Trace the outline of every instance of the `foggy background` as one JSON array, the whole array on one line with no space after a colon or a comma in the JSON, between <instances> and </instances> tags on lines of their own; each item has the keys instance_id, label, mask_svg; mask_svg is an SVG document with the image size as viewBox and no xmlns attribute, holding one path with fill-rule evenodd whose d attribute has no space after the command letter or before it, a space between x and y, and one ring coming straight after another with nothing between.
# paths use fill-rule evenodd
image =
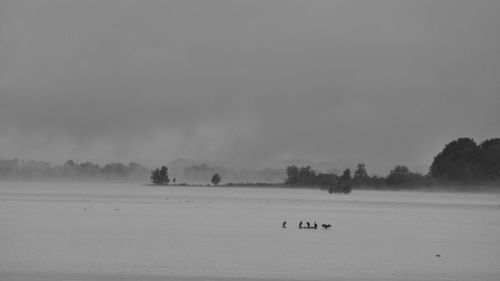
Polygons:
<instances>
[{"instance_id":1,"label":"foggy background","mask_svg":"<svg viewBox=\"0 0 500 281\"><path fill-rule=\"evenodd\" d=\"M98 162L138 162L151 166L167 163L178 158L199 159L242 169L279 166L284 161L297 159L332 163L333 168L351 167L358 162L366 162L369 173L384 173L398 163L426 173L434 155L448 142L459 137L472 137L479 141L498 136L500 129L500 0L403 1L133 1L123 0L87 1L1 0L0 5L0 157L43 160L58 164L69 160Z\"/></svg>"}]
</instances>

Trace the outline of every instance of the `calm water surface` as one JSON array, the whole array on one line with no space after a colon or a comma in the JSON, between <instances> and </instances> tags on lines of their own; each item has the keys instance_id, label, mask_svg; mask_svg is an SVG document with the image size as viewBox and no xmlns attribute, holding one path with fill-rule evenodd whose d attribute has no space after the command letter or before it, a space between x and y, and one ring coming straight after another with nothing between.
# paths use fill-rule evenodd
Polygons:
<instances>
[{"instance_id":1,"label":"calm water surface","mask_svg":"<svg viewBox=\"0 0 500 281\"><path fill-rule=\"evenodd\" d=\"M310 190L246 188L156 187L128 184L0 183L0 280L268 280L500 280L500 196L492 194L478 194L356 191L349 195L330 195L326 192ZM300 220L334 225L332 230L306 230L296 228ZM289 228L282 229L281 224L286 219Z\"/></svg>"}]
</instances>

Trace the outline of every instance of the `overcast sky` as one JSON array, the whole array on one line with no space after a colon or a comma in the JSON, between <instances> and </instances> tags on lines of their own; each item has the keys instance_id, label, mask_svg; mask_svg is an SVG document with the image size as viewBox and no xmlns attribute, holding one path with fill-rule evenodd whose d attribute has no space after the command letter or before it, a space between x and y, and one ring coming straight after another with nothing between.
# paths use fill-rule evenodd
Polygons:
<instances>
[{"instance_id":1,"label":"overcast sky","mask_svg":"<svg viewBox=\"0 0 500 281\"><path fill-rule=\"evenodd\" d=\"M262 167L277 160L300 159L334 162L343 167L363 160L371 172L385 172L398 163L425 170L446 143L458 137L471 137L479 141L500 135L500 0L489 0L299 1L156 1L100 0L90 1L0 0L0 158L14 158L44 160L57 164L69 159L102 163L116 161L137 161L147 165L155 165L181 157L206 159L246 167Z\"/></svg>"}]
</instances>

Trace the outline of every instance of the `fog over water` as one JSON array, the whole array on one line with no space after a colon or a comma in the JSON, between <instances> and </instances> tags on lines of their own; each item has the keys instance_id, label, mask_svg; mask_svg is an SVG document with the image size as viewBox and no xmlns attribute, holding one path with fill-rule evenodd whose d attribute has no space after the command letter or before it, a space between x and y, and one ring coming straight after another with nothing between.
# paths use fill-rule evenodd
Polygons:
<instances>
[{"instance_id":1,"label":"fog over water","mask_svg":"<svg viewBox=\"0 0 500 281\"><path fill-rule=\"evenodd\" d=\"M235 167L256 168L269 165L278 160L299 159L334 162L338 169L365 161L370 172L385 173L397 163L426 172L433 156L448 142L458 137L471 137L481 140L498 136L500 129L499 99L500 83L500 17L500 2L495 0L386 1L130 1L0 0L0 157L43 160L59 164L69 159L101 163L135 161L151 166L183 157L210 160Z\"/></svg>"}]
</instances>

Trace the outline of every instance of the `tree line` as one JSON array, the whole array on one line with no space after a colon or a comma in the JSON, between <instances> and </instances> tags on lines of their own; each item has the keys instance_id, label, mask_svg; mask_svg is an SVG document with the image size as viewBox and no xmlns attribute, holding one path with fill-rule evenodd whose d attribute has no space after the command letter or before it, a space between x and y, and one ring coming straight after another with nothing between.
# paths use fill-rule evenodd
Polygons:
<instances>
[{"instance_id":1,"label":"tree line","mask_svg":"<svg viewBox=\"0 0 500 281\"><path fill-rule=\"evenodd\" d=\"M355 168L352 177L350 169L346 169L342 174L317 172L313 170L310 166L300 167L294 165L286 167L283 185L288 186L316 187L327 190L332 193L349 193L352 188L395 189L403 189L445 187L457 189L470 190L474 186L485 186L489 188L500 189L500 138L495 138L486 140L478 144L472 138L459 138L448 143L434 158L426 175L411 171L405 165L397 165L385 176L369 175L365 163L359 163ZM168 168L164 166L151 170L138 163L110 163L101 166L90 161L79 163L69 160L61 166L52 166L49 162L39 161L4 160L0 159L0 180L72 180L81 181L92 180L135 181L139 182L150 179L153 184L162 185L167 185L171 182L168 176ZM215 185L219 184L222 178L220 172L205 165L200 165L187 168L188 175L201 175ZM260 185L276 186L276 184L261 183ZM171 181L175 183L175 178Z\"/></svg>"},{"instance_id":2,"label":"tree line","mask_svg":"<svg viewBox=\"0 0 500 281\"><path fill-rule=\"evenodd\" d=\"M429 176L441 183L446 183L466 185L475 184L493 184L500 185L500 138L488 139L479 144L470 138L460 138L447 144L441 152L436 155L432 164L430 167Z\"/></svg>"},{"instance_id":3,"label":"tree line","mask_svg":"<svg viewBox=\"0 0 500 281\"><path fill-rule=\"evenodd\" d=\"M23 161L18 159L8 160L4 160L0 159L0 180L68 180L83 181L96 180L131 181L144 181L148 177L150 170L144 166L138 163L132 162L128 164L118 163L109 163L101 166L101 165L90 162L77 163L70 159L61 166L53 166L49 163L44 161Z\"/></svg>"},{"instance_id":4,"label":"tree line","mask_svg":"<svg viewBox=\"0 0 500 281\"><path fill-rule=\"evenodd\" d=\"M317 187L335 192L344 192L352 188L392 189L439 188L448 188L468 190L475 186L489 187L499 189L500 185L500 138L486 140L477 145L474 140L469 138L460 138L447 144L440 153L436 155L426 175L411 171L405 165L397 165L384 177L375 175L369 176L365 163L359 163L356 167L353 177L350 176L350 169L345 170L341 176L334 173L318 173L309 167L287 166L285 184L293 186Z\"/></svg>"},{"instance_id":5,"label":"tree line","mask_svg":"<svg viewBox=\"0 0 500 281\"><path fill-rule=\"evenodd\" d=\"M342 174L318 172L314 170L309 166L301 167L294 165L286 166L286 177L282 185L292 187L302 187L319 188L332 193L350 193L353 188L376 189L396 190L400 189L435 188L449 188L466 190L478 185L500 188L500 139L488 139L477 145L471 138L460 138L447 144L440 153L435 156L427 174L411 171L407 166L397 165L385 176L369 175L365 163L359 163L355 168L352 177L350 169L346 169ZM164 166L153 171L151 177L152 182L159 185L168 184L168 169ZM190 170L202 170L206 179L209 173L213 174L211 182L216 185L220 182L221 178L219 174L211 170L206 165L196 166ZM158 180L160 173L166 174L167 181ZM277 186L274 184L264 184L262 185ZM246 186L252 186L252 184L242 184Z\"/></svg>"},{"instance_id":6,"label":"tree line","mask_svg":"<svg viewBox=\"0 0 500 281\"><path fill-rule=\"evenodd\" d=\"M339 176L333 173L318 173L309 166L304 167L300 167L293 165L286 167L286 178L284 184L290 186L301 186L318 187L329 191L329 193L342 193L347 194L351 192L352 188L350 169L346 169L343 174Z\"/></svg>"}]
</instances>

